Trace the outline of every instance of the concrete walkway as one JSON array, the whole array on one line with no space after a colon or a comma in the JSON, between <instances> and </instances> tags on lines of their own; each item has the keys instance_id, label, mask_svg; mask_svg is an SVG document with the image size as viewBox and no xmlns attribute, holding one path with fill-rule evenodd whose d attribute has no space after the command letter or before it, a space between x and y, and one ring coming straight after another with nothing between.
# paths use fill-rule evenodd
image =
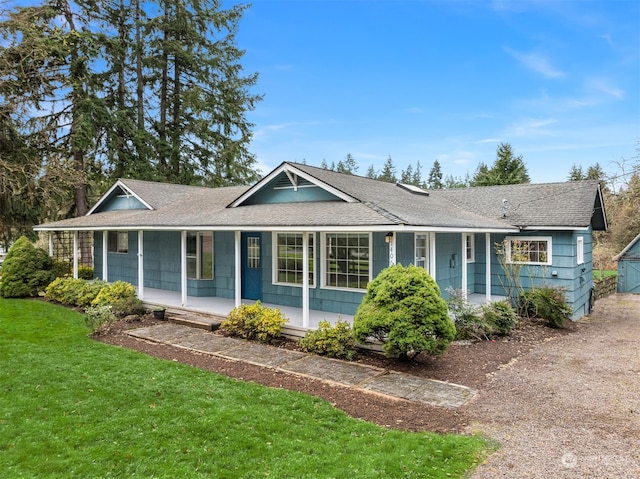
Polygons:
<instances>
[{"instance_id":1,"label":"concrete walkway","mask_svg":"<svg viewBox=\"0 0 640 479\"><path fill-rule=\"evenodd\" d=\"M129 331L129 335L142 339L171 345L231 360L239 361L354 388L358 388L391 397L443 407L454 408L464 404L475 395L475 391L464 386L409 375L351 362L332 359L222 336L212 332L172 323L167 323Z\"/></svg>"}]
</instances>

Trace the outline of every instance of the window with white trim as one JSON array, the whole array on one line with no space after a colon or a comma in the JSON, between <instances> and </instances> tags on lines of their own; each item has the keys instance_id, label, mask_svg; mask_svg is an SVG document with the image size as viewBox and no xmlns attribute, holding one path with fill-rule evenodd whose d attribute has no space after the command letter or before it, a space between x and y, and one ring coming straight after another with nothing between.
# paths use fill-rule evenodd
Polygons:
<instances>
[{"instance_id":1,"label":"window with white trim","mask_svg":"<svg viewBox=\"0 0 640 479\"><path fill-rule=\"evenodd\" d=\"M577 238L577 264L579 265L584 263L584 237L580 236L578 237Z\"/></svg>"},{"instance_id":2,"label":"window with white trim","mask_svg":"<svg viewBox=\"0 0 640 479\"><path fill-rule=\"evenodd\" d=\"M414 241L415 239L415 266L426 269L428 264L428 257L429 253L428 248L428 238L426 234L415 234Z\"/></svg>"},{"instance_id":3,"label":"window with white trim","mask_svg":"<svg viewBox=\"0 0 640 479\"><path fill-rule=\"evenodd\" d=\"M119 253L123 254L128 253L128 231L108 231L108 253Z\"/></svg>"},{"instance_id":4,"label":"window with white trim","mask_svg":"<svg viewBox=\"0 0 640 479\"><path fill-rule=\"evenodd\" d=\"M354 289L365 289L371 278L370 249L371 240L369 233L325 233L324 254L323 260L324 276L324 286L331 287Z\"/></svg>"},{"instance_id":5,"label":"window with white trim","mask_svg":"<svg viewBox=\"0 0 640 479\"><path fill-rule=\"evenodd\" d=\"M540 265L552 265L552 237L507 237L507 259L509 263L516 263Z\"/></svg>"},{"instance_id":6,"label":"window with white trim","mask_svg":"<svg viewBox=\"0 0 640 479\"><path fill-rule=\"evenodd\" d=\"M186 246L187 279L213 279L213 232L187 232Z\"/></svg>"},{"instance_id":7,"label":"window with white trim","mask_svg":"<svg viewBox=\"0 0 640 479\"><path fill-rule=\"evenodd\" d=\"M465 234L466 248L466 259L469 264L475 262L475 236L472 232L472 234Z\"/></svg>"},{"instance_id":8,"label":"window with white trim","mask_svg":"<svg viewBox=\"0 0 640 479\"><path fill-rule=\"evenodd\" d=\"M275 238L274 266L274 283L301 285L303 284L303 233L274 233ZM314 255L314 234L308 234L308 264L309 286L314 286L315 282Z\"/></svg>"}]
</instances>

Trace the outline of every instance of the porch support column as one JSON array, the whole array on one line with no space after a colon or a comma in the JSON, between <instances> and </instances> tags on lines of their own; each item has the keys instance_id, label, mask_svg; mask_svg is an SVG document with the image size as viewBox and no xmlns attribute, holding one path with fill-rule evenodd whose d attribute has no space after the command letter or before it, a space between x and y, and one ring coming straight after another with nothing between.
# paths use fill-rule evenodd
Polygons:
<instances>
[{"instance_id":1,"label":"porch support column","mask_svg":"<svg viewBox=\"0 0 640 479\"><path fill-rule=\"evenodd\" d=\"M303 232L302 236L303 258L303 268L302 313L302 326L305 328L309 328L309 257L308 251L309 241L307 232Z\"/></svg>"},{"instance_id":2,"label":"porch support column","mask_svg":"<svg viewBox=\"0 0 640 479\"><path fill-rule=\"evenodd\" d=\"M187 233L184 229L181 233L181 246L180 250L181 260L181 306L186 308L187 302L187 294L188 290L187 275L187 261L186 257L187 249Z\"/></svg>"},{"instance_id":3,"label":"porch support column","mask_svg":"<svg viewBox=\"0 0 640 479\"><path fill-rule=\"evenodd\" d=\"M432 278L436 281L436 236L435 232L429 232L429 273Z\"/></svg>"},{"instance_id":4,"label":"porch support column","mask_svg":"<svg viewBox=\"0 0 640 479\"><path fill-rule=\"evenodd\" d=\"M102 234L102 280L106 282L108 279L108 262L107 264L108 258L108 231L103 231Z\"/></svg>"},{"instance_id":5,"label":"porch support column","mask_svg":"<svg viewBox=\"0 0 640 479\"><path fill-rule=\"evenodd\" d=\"M49 256L52 257L53 257L54 253L53 240L53 235L50 231L48 234L48 238Z\"/></svg>"},{"instance_id":6,"label":"porch support column","mask_svg":"<svg viewBox=\"0 0 640 479\"><path fill-rule=\"evenodd\" d=\"M235 231L235 254L234 258L235 286L235 307L239 307L241 304L241 298L242 294L241 289L241 231Z\"/></svg>"},{"instance_id":7,"label":"porch support column","mask_svg":"<svg viewBox=\"0 0 640 479\"><path fill-rule=\"evenodd\" d=\"M74 279L78 279L78 232L77 230L73 232L73 277Z\"/></svg>"},{"instance_id":8,"label":"porch support column","mask_svg":"<svg viewBox=\"0 0 640 479\"><path fill-rule=\"evenodd\" d=\"M143 257L144 251L144 240L143 231L139 230L137 235L138 245L138 295L141 300L144 298L144 262Z\"/></svg>"},{"instance_id":9,"label":"porch support column","mask_svg":"<svg viewBox=\"0 0 640 479\"><path fill-rule=\"evenodd\" d=\"M491 302L491 247L490 234L488 231L485 235L485 279L486 299L485 297L487 303Z\"/></svg>"},{"instance_id":10,"label":"porch support column","mask_svg":"<svg viewBox=\"0 0 640 479\"><path fill-rule=\"evenodd\" d=\"M462 291L463 297L465 301L467 300L468 280L467 262L466 247L467 236L465 232L461 234L462 244L461 260L462 270Z\"/></svg>"}]
</instances>

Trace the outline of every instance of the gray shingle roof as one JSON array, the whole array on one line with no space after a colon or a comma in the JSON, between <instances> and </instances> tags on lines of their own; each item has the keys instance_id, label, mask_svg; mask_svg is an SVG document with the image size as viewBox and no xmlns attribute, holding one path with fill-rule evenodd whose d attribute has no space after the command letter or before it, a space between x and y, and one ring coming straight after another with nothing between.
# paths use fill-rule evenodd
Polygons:
<instances>
[{"instance_id":1,"label":"gray shingle roof","mask_svg":"<svg viewBox=\"0 0 640 479\"><path fill-rule=\"evenodd\" d=\"M227 207L250 189L245 186L217 188L208 188L129 180L120 180L122 184L151 206L153 210L125 210L94 213L87 216L41 225L37 229L53 230L57 229L220 228L337 227L361 227L432 228L456 230L515 231L517 226L533 226L584 227L590 224L594 201L598 191L596 182L559 183L542 185L521 185L430 191L428 195L417 194L397 185L352 175L347 175L302 164L284 163L279 167L293 168L322 184L327 184L353 198L355 202L334 201L264 204ZM507 216L502 216L502 199L508 200Z\"/></svg>"}]
</instances>

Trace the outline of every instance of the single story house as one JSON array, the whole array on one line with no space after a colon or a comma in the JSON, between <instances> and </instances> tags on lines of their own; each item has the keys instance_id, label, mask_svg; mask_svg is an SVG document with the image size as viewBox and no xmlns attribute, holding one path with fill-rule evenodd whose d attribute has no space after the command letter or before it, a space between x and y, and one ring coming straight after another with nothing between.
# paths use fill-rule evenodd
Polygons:
<instances>
[{"instance_id":1,"label":"single story house","mask_svg":"<svg viewBox=\"0 0 640 479\"><path fill-rule=\"evenodd\" d=\"M447 190L425 190L410 185L389 183L285 161L251 187L242 186L210 188L119 179L84 216L36 226L38 231L90 232L94 235L94 276L109 281L124 280L136 285L140 299L201 309L226 301L227 312L244 301L256 300L288 309L290 320L303 329L314 328L323 316L350 320L365 294L367 283L391 263L412 264L426 269L445 294L448 287L461 290L473 302L504 298L506 281L496 250L496 244L505 244L506 260L523 262L522 285L547 284L564 288L576 320L589 312L592 286L592 232L607 227L601 192L597 181L515 185ZM518 257L510 250L517 245ZM73 266L77 273L77 254Z\"/></svg>"},{"instance_id":2,"label":"single story house","mask_svg":"<svg viewBox=\"0 0 640 479\"><path fill-rule=\"evenodd\" d=\"M617 292L622 293L633 293L640 294L640 233L613 259L617 262L618 279L617 286Z\"/></svg>"}]
</instances>

